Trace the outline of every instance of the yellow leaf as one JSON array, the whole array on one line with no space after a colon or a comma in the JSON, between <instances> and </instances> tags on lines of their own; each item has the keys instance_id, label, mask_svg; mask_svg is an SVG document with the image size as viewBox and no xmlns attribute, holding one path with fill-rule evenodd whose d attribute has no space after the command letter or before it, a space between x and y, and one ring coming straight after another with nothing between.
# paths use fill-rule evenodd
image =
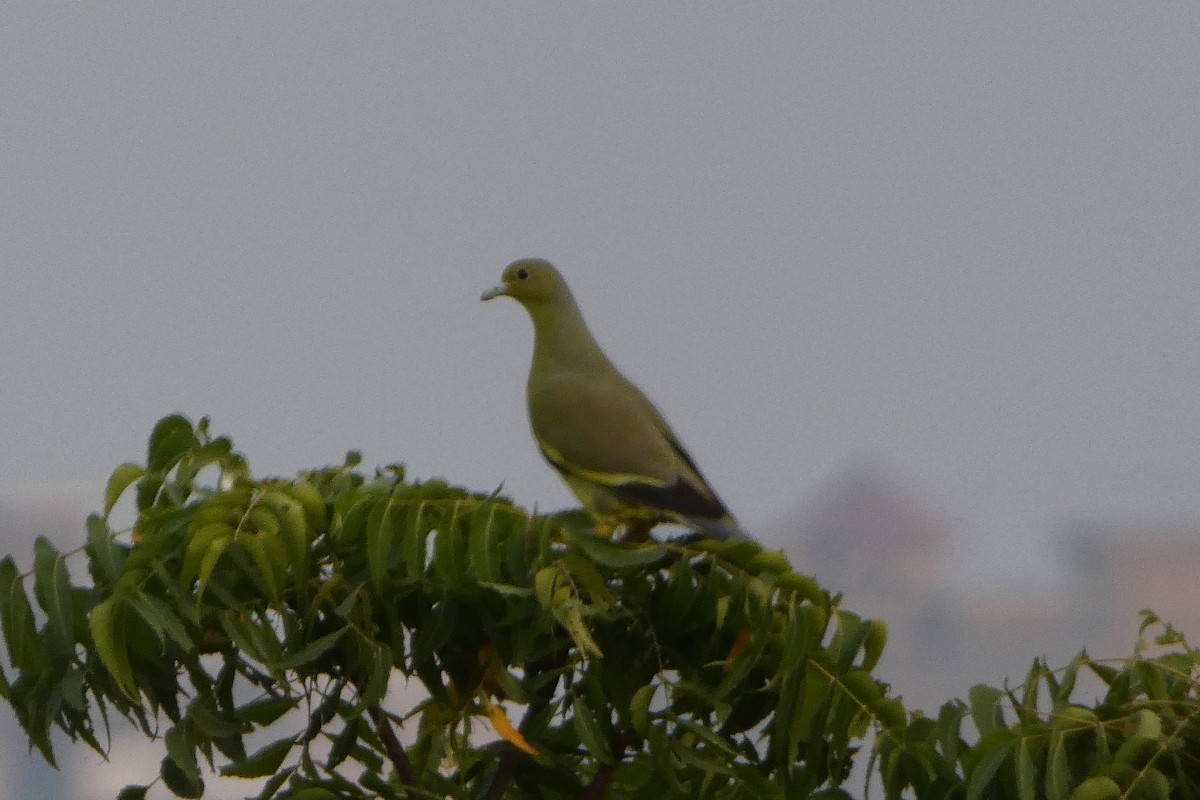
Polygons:
<instances>
[{"instance_id":1,"label":"yellow leaf","mask_svg":"<svg viewBox=\"0 0 1200 800\"><path fill-rule=\"evenodd\" d=\"M751 639L751 630L745 629L738 634L728 654L724 668L725 673L729 671L733 662L736 658L748 645Z\"/></svg>"},{"instance_id":2,"label":"yellow leaf","mask_svg":"<svg viewBox=\"0 0 1200 800\"><path fill-rule=\"evenodd\" d=\"M498 735L509 742L522 751L532 756L537 756L541 753L528 742L525 738L512 724L503 708L499 705L493 705L484 695L484 704L493 727Z\"/></svg>"}]
</instances>

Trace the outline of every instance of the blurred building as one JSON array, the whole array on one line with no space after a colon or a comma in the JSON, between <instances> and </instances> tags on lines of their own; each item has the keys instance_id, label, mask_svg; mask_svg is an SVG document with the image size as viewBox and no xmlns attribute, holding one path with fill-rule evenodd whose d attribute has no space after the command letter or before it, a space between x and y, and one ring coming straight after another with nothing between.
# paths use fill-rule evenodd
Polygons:
<instances>
[{"instance_id":1,"label":"blurred building","mask_svg":"<svg viewBox=\"0 0 1200 800\"><path fill-rule=\"evenodd\" d=\"M1200 522L1167 522L1156 524L1079 523L1064 529L1061 539L1065 559L1069 566L1070 595L1078 604L1088 635L1094 638L1096 653L1119 653L1128 648L1134 632L1127 623L1123 629L1114 623L1129 619L1143 608L1151 609L1186 635L1193 644L1200 644Z\"/></svg>"},{"instance_id":2,"label":"blurred building","mask_svg":"<svg viewBox=\"0 0 1200 800\"><path fill-rule=\"evenodd\" d=\"M842 608L887 621L890 641L877 673L911 706L931 712L951 697L964 697L973 683L1020 684L1035 657L1045 657L1051 666L1064 665L1083 648L1096 657L1124 657L1133 652L1141 608L1152 608L1194 640L1200 640L1200 523L1160 525L1075 524L1051 533L1054 565L1049 578L1035 583L1016 575L972 585L960 576L968 572L961 558L970 557L953 547L953 527L899 480L880 470L860 467L849 470L779 526L778 540L797 542L787 555L798 570L816 576L825 588L843 594Z\"/></svg>"}]
</instances>

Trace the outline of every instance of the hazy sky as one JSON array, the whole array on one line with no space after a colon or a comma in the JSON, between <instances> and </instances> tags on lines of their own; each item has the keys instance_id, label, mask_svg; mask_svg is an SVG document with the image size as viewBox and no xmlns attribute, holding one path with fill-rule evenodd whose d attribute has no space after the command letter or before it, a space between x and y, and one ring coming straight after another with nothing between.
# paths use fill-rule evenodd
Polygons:
<instances>
[{"instance_id":1,"label":"hazy sky","mask_svg":"<svg viewBox=\"0 0 1200 800\"><path fill-rule=\"evenodd\" d=\"M529 440L522 402L531 326L516 304L477 300L511 258L540 254L560 264L609 355L658 402L726 501L750 529L769 530L853 463L878 463L954 522L970 569L1020 556L1058 522L1079 518L1154 519L1200 516L1200 13L1194 3L1092 3L999 5L732 4L702 9L664 4L402 4L16 4L6 7L0 59L0 406L8 422L0 457L0 494L14 503L60 487L86 487L92 505L115 464L141 455L151 425L169 411L211 416L262 473L292 473L364 448L368 464L405 460L413 471L488 490L502 482L519 502L550 510L572 501Z\"/></svg>"},{"instance_id":2,"label":"hazy sky","mask_svg":"<svg viewBox=\"0 0 1200 800\"><path fill-rule=\"evenodd\" d=\"M405 460L414 472L489 490L502 482L519 502L550 510L572 501L529 440L522 401L531 327L516 304L477 300L511 258L539 254L559 263L608 353L665 411L724 499L750 529L773 531L852 464L877 464L952 522L962 573L1039 569L1047 530L1072 519L1200 518L1200 13L1193 3L892 4L603 4L313 3L6 4L0 34L0 403L6 424L0 459L0 505L25 507L64 497L94 508L111 467L142 455L151 424L170 411L210 415L261 472L291 474L362 447L369 464ZM0 793L34 797L36 777L16 777ZM95 792L95 758L71 768ZM8 542L27 564L32 542Z\"/></svg>"}]
</instances>

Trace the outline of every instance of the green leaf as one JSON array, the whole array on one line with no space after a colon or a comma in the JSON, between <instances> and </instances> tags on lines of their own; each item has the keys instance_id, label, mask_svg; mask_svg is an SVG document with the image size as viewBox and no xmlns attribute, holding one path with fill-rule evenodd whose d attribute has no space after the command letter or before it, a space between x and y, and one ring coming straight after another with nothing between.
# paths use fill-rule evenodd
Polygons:
<instances>
[{"instance_id":1,"label":"green leaf","mask_svg":"<svg viewBox=\"0 0 1200 800\"><path fill-rule=\"evenodd\" d=\"M731 743L708 726L699 724L694 721L686 719L679 719L678 726L691 732L699 739L707 743L716 753L720 755L723 762L731 761L739 755Z\"/></svg>"},{"instance_id":2,"label":"green leaf","mask_svg":"<svg viewBox=\"0 0 1200 800\"><path fill-rule=\"evenodd\" d=\"M711 781L715 775L734 775L733 770L724 754L711 748L697 746L695 742L677 739L672 742L672 749L675 755L682 763L691 767L704 775L706 781Z\"/></svg>"},{"instance_id":3,"label":"green leaf","mask_svg":"<svg viewBox=\"0 0 1200 800\"><path fill-rule=\"evenodd\" d=\"M779 674L786 675L799 668L816 648L818 648L828 626L828 617L822 608L805 604L798 607L792 607L789 615L788 626L783 642L783 651L779 668Z\"/></svg>"},{"instance_id":4,"label":"green leaf","mask_svg":"<svg viewBox=\"0 0 1200 800\"><path fill-rule=\"evenodd\" d=\"M1087 652L1081 652L1074 657L1068 666L1055 677L1051 699L1052 705L1059 705L1069 703L1076 685L1079 668L1087 663Z\"/></svg>"},{"instance_id":5,"label":"green leaf","mask_svg":"<svg viewBox=\"0 0 1200 800\"><path fill-rule=\"evenodd\" d=\"M236 539L251 556L257 569L258 575L265 585L268 599L276 606L280 603L286 581L286 559L283 546L277 533L265 531L241 535Z\"/></svg>"},{"instance_id":6,"label":"green leaf","mask_svg":"<svg viewBox=\"0 0 1200 800\"><path fill-rule=\"evenodd\" d=\"M138 694L138 688L133 676L126 639L127 630L125 602L121 597L113 596L100 603L92 609L89 619L89 625L95 647L101 661L124 693L131 699L136 701Z\"/></svg>"},{"instance_id":7,"label":"green leaf","mask_svg":"<svg viewBox=\"0 0 1200 800\"><path fill-rule=\"evenodd\" d=\"M1037 792L1038 776L1036 767L1030 751L1030 744L1028 739L1022 738L1017 742L1015 768L1018 800L1035 800Z\"/></svg>"},{"instance_id":8,"label":"green leaf","mask_svg":"<svg viewBox=\"0 0 1200 800\"><path fill-rule=\"evenodd\" d=\"M360 730L362 723L362 718L354 718L346 723L343 728L332 740L330 751L325 764L326 770L333 770L349 756L358 743Z\"/></svg>"},{"instance_id":9,"label":"green leaf","mask_svg":"<svg viewBox=\"0 0 1200 800\"><path fill-rule=\"evenodd\" d=\"M835 654L836 662L839 671L845 671L850 669L861 646L868 632L868 624L857 614L844 610L836 611L837 626L834 636L829 645L829 650Z\"/></svg>"},{"instance_id":10,"label":"green leaf","mask_svg":"<svg viewBox=\"0 0 1200 800\"><path fill-rule=\"evenodd\" d=\"M33 677L49 669L49 659L43 642L37 634L32 609L16 566L11 556L6 556L0 563L0 629L2 629L10 661L15 668Z\"/></svg>"},{"instance_id":11,"label":"green leaf","mask_svg":"<svg viewBox=\"0 0 1200 800\"><path fill-rule=\"evenodd\" d=\"M283 656L283 649L269 620L264 621L234 613L224 613L218 617L221 627L247 658L264 664L276 671L274 666ZM282 672L276 676L283 682Z\"/></svg>"},{"instance_id":12,"label":"green leaf","mask_svg":"<svg viewBox=\"0 0 1200 800\"><path fill-rule=\"evenodd\" d=\"M638 689L633 695L630 705L630 721L635 731L644 738L649 735L650 725L650 714L649 707L655 692L655 684L646 684Z\"/></svg>"},{"instance_id":13,"label":"green leaf","mask_svg":"<svg viewBox=\"0 0 1200 800\"><path fill-rule=\"evenodd\" d=\"M1012 741L1010 732L1003 729L999 731L1003 736L994 735L982 738L976 747L977 759L968 778L966 800L979 800L990 787L994 778L1009 755L1012 748Z\"/></svg>"},{"instance_id":14,"label":"green leaf","mask_svg":"<svg viewBox=\"0 0 1200 800\"><path fill-rule=\"evenodd\" d=\"M1158 715L1148 709L1143 708L1138 710L1136 716L1134 736L1150 740L1157 740L1162 736L1163 730L1162 720Z\"/></svg>"},{"instance_id":15,"label":"green leaf","mask_svg":"<svg viewBox=\"0 0 1200 800\"><path fill-rule=\"evenodd\" d=\"M117 796L116 800L145 800L150 786L126 785Z\"/></svg>"},{"instance_id":16,"label":"green leaf","mask_svg":"<svg viewBox=\"0 0 1200 800\"><path fill-rule=\"evenodd\" d=\"M831 677L822 669L810 662L803 673L803 682L797 695L798 709L795 713L787 716L791 718L791 730L788 743L788 762L795 761L798 743L810 741L817 735L819 726L824 722L824 709L829 701L830 693L833 685ZM787 717L780 722L788 724Z\"/></svg>"},{"instance_id":17,"label":"green leaf","mask_svg":"<svg viewBox=\"0 0 1200 800\"><path fill-rule=\"evenodd\" d=\"M1134 663L1134 669L1146 695L1153 700L1169 700L1170 696L1163 673L1162 667L1154 661L1144 660L1139 660Z\"/></svg>"},{"instance_id":18,"label":"green leaf","mask_svg":"<svg viewBox=\"0 0 1200 800\"><path fill-rule=\"evenodd\" d=\"M288 669L312 663L334 647L345 633L349 630L349 627L343 627L331 633L326 634L310 642L295 652L286 655L274 665L281 669Z\"/></svg>"},{"instance_id":19,"label":"green leaf","mask_svg":"<svg viewBox=\"0 0 1200 800\"><path fill-rule=\"evenodd\" d=\"M1130 720L1134 725L1134 730L1121 744L1113 755L1113 762L1140 768L1157 752L1162 731L1162 720L1150 710L1143 708L1132 714Z\"/></svg>"},{"instance_id":20,"label":"green leaf","mask_svg":"<svg viewBox=\"0 0 1200 800\"><path fill-rule=\"evenodd\" d=\"M574 601L556 605L553 610L554 616L570 635L581 655L585 658L592 656L599 658L603 658L603 653L593 637L591 631L584 618L583 610L579 602Z\"/></svg>"},{"instance_id":21,"label":"green leaf","mask_svg":"<svg viewBox=\"0 0 1200 800\"><path fill-rule=\"evenodd\" d=\"M462 503L456 501L451 507L450 513L443 516L437 527L438 532L434 544L434 572L448 587L456 589L464 586L467 569L467 538L460 529L460 511Z\"/></svg>"},{"instance_id":22,"label":"green leaf","mask_svg":"<svg viewBox=\"0 0 1200 800\"><path fill-rule=\"evenodd\" d=\"M562 562L577 586L582 588L586 594L591 605L598 608L606 609L615 605L616 601L606 581L592 562L576 553L570 552L565 555Z\"/></svg>"},{"instance_id":23,"label":"green leaf","mask_svg":"<svg viewBox=\"0 0 1200 800\"><path fill-rule=\"evenodd\" d=\"M319 489L310 482L311 477L306 481L283 483L279 488L293 498L301 505L305 518L305 528L314 535L325 532L328 528L328 510L326 502Z\"/></svg>"},{"instance_id":24,"label":"green leaf","mask_svg":"<svg viewBox=\"0 0 1200 800\"><path fill-rule=\"evenodd\" d=\"M160 768L160 774L166 787L180 798L201 798L204 793L204 781L197 776L191 777L184 772L173 759L168 756L163 758Z\"/></svg>"},{"instance_id":25,"label":"green leaf","mask_svg":"<svg viewBox=\"0 0 1200 800\"><path fill-rule=\"evenodd\" d=\"M507 597L522 598L527 598L533 596L533 590L526 587L507 584L485 582L481 582L479 586L492 590L499 594Z\"/></svg>"},{"instance_id":26,"label":"green leaf","mask_svg":"<svg viewBox=\"0 0 1200 800\"><path fill-rule=\"evenodd\" d=\"M1102 681L1111 688L1117 682L1118 678L1126 673L1113 667L1091 659L1088 659L1086 663L1090 670Z\"/></svg>"},{"instance_id":27,"label":"green leaf","mask_svg":"<svg viewBox=\"0 0 1200 800\"><path fill-rule=\"evenodd\" d=\"M543 608L552 609L560 602L560 593L569 596L570 590L561 569L557 564L541 568L534 577L534 591L539 603Z\"/></svg>"},{"instance_id":28,"label":"green leaf","mask_svg":"<svg viewBox=\"0 0 1200 800\"><path fill-rule=\"evenodd\" d=\"M425 511L427 504L423 501L409 504L404 523L402 548L407 579L418 580L422 578L426 571L427 550L426 543L430 525L426 518Z\"/></svg>"},{"instance_id":29,"label":"green leaf","mask_svg":"<svg viewBox=\"0 0 1200 800\"><path fill-rule=\"evenodd\" d=\"M267 697L246 704L238 708L235 713L237 719L262 727L269 726L298 705L299 699L288 697Z\"/></svg>"},{"instance_id":30,"label":"green leaf","mask_svg":"<svg viewBox=\"0 0 1200 800\"><path fill-rule=\"evenodd\" d=\"M1065 746L1065 737L1062 732L1056 730L1051 733L1048 762L1046 771L1045 782L1046 800L1067 800L1070 792L1072 777Z\"/></svg>"},{"instance_id":31,"label":"green leaf","mask_svg":"<svg viewBox=\"0 0 1200 800\"><path fill-rule=\"evenodd\" d=\"M650 543L637 545L616 543L609 539L584 531L568 530L567 534L573 546L599 565L619 572L638 571L645 570L664 559L668 552L666 547L657 543Z\"/></svg>"},{"instance_id":32,"label":"green leaf","mask_svg":"<svg viewBox=\"0 0 1200 800\"><path fill-rule=\"evenodd\" d=\"M977 684L969 690L968 696L974 723L981 736L985 736L994 730L1003 726L1003 719L1000 707L1000 702L1003 695L1002 690L982 684Z\"/></svg>"},{"instance_id":33,"label":"green leaf","mask_svg":"<svg viewBox=\"0 0 1200 800\"><path fill-rule=\"evenodd\" d=\"M214 521L199 524L194 527L189 527L182 565L180 569L180 584L188 588L202 573L202 569L214 548L218 548L217 559L235 535L235 528L227 521ZM201 584L201 592L215 564L214 558Z\"/></svg>"},{"instance_id":34,"label":"green leaf","mask_svg":"<svg viewBox=\"0 0 1200 800\"><path fill-rule=\"evenodd\" d=\"M148 625L155 634L161 644L165 644L168 638L172 640L186 652L194 648L194 641L183 622L163 600L143 592L138 592L129 596L129 604Z\"/></svg>"},{"instance_id":35,"label":"green leaf","mask_svg":"<svg viewBox=\"0 0 1200 800\"><path fill-rule=\"evenodd\" d=\"M1156 800L1168 800L1172 797L1171 782L1159 769L1144 769L1130 785L1127 793L1128 797L1149 798Z\"/></svg>"},{"instance_id":36,"label":"green leaf","mask_svg":"<svg viewBox=\"0 0 1200 800\"><path fill-rule=\"evenodd\" d=\"M35 580L35 591L39 604L47 615L47 636L55 637L62 652L69 651L75 642L72 589L63 557L43 535L35 540L34 576Z\"/></svg>"},{"instance_id":37,"label":"green leaf","mask_svg":"<svg viewBox=\"0 0 1200 800\"><path fill-rule=\"evenodd\" d=\"M756 575L767 573L787 574L792 572L791 564L785 555L780 551L761 550L750 559L747 568L750 573Z\"/></svg>"},{"instance_id":38,"label":"green leaf","mask_svg":"<svg viewBox=\"0 0 1200 800\"><path fill-rule=\"evenodd\" d=\"M1074 705L1068 705L1056 710L1051 720L1052 727L1057 730L1061 730L1065 732L1072 732L1087 729L1101 723L1094 711L1085 707Z\"/></svg>"},{"instance_id":39,"label":"green leaf","mask_svg":"<svg viewBox=\"0 0 1200 800\"><path fill-rule=\"evenodd\" d=\"M232 537L219 536L212 539L208 547L204 552L200 560L197 578L197 597L203 595L215 568L223 553L233 541Z\"/></svg>"},{"instance_id":40,"label":"green leaf","mask_svg":"<svg viewBox=\"0 0 1200 800\"><path fill-rule=\"evenodd\" d=\"M209 696L197 698L189 707L188 718L194 729L215 740L239 736L251 732L252 727L227 710L217 708L215 697Z\"/></svg>"},{"instance_id":41,"label":"green leaf","mask_svg":"<svg viewBox=\"0 0 1200 800\"><path fill-rule=\"evenodd\" d=\"M468 550L471 566L478 580L487 583L501 583L504 579L501 563L505 534L509 527L505 521L497 521L496 512L499 507L493 501L480 505L471 515L469 523L469 545Z\"/></svg>"},{"instance_id":42,"label":"green leaf","mask_svg":"<svg viewBox=\"0 0 1200 800\"><path fill-rule=\"evenodd\" d=\"M882 619L872 619L867 622L867 630L863 640L862 649L863 653L862 668L868 672L872 671L878 663L883 654L887 639L887 625Z\"/></svg>"},{"instance_id":43,"label":"green leaf","mask_svg":"<svg viewBox=\"0 0 1200 800\"><path fill-rule=\"evenodd\" d=\"M280 788L295 776L297 771L296 767L282 769L270 778L263 782L262 789L255 800L276 800L280 797L286 797L290 800L301 800L301 794L297 792L281 796L279 792ZM335 800L342 799L335 796Z\"/></svg>"},{"instance_id":44,"label":"green leaf","mask_svg":"<svg viewBox=\"0 0 1200 800\"><path fill-rule=\"evenodd\" d=\"M1020 722L1028 724L1037 722L1039 718L1038 709L1039 697L1042 685L1050 675L1050 671L1041 658L1033 660L1025 680L1019 702L1011 692L1008 694Z\"/></svg>"},{"instance_id":45,"label":"green leaf","mask_svg":"<svg viewBox=\"0 0 1200 800\"><path fill-rule=\"evenodd\" d=\"M146 470L142 465L131 462L127 462L118 466L111 475L106 486L104 503L103 518L107 518L123 493L127 488L146 474Z\"/></svg>"},{"instance_id":46,"label":"green leaf","mask_svg":"<svg viewBox=\"0 0 1200 800\"><path fill-rule=\"evenodd\" d=\"M310 546L310 538L307 513L303 504L295 496L300 493L299 487L279 483L262 493L261 502L273 511L279 522L279 536L287 555L287 563L291 565L297 578L297 587L305 585L306 581L300 578L309 576L311 555Z\"/></svg>"},{"instance_id":47,"label":"green leaf","mask_svg":"<svg viewBox=\"0 0 1200 800\"><path fill-rule=\"evenodd\" d=\"M400 514L395 501L390 499L376 503L368 515L365 527L367 564L372 584L377 591L385 591L387 586L387 575L393 550L393 532L395 528L394 516Z\"/></svg>"},{"instance_id":48,"label":"green leaf","mask_svg":"<svg viewBox=\"0 0 1200 800\"><path fill-rule=\"evenodd\" d=\"M798 600L807 600L816 606L826 609L830 606L829 596L821 589L819 583L810 576L788 572L774 577L772 581L780 590L793 593Z\"/></svg>"},{"instance_id":49,"label":"green leaf","mask_svg":"<svg viewBox=\"0 0 1200 800\"><path fill-rule=\"evenodd\" d=\"M961 725L966 709L960 701L955 700L944 704L939 711L937 722L937 736L946 762L950 765L954 765L958 758L960 748L963 744L961 734Z\"/></svg>"},{"instance_id":50,"label":"green leaf","mask_svg":"<svg viewBox=\"0 0 1200 800\"><path fill-rule=\"evenodd\" d=\"M238 762L231 763L221 768L221 774L225 776L245 778L255 778L273 774L277 771L296 743L294 737L285 737L262 747L247 758Z\"/></svg>"},{"instance_id":51,"label":"green leaf","mask_svg":"<svg viewBox=\"0 0 1200 800\"><path fill-rule=\"evenodd\" d=\"M705 608L702 604L703 596L699 578L689 559L679 559L667 569L667 579L665 590L660 593L661 598L657 606L657 612L660 623L672 626L680 626L680 630L696 625L707 615ZM572 553L575 560L592 565L592 570L597 571L593 560L588 559L577 550Z\"/></svg>"},{"instance_id":52,"label":"green leaf","mask_svg":"<svg viewBox=\"0 0 1200 800\"><path fill-rule=\"evenodd\" d=\"M86 520L87 540L86 550L89 557L89 572L98 587L109 589L116 583L122 572L127 558L128 548L115 542L106 520L98 514L90 514Z\"/></svg>"},{"instance_id":53,"label":"green leaf","mask_svg":"<svg viewBox=\"0 0 1200 800\"><path fill-rule=\"evenodd\" d=\"M783 676L774 714L770 721L768 752L770 761L777 763L795 763L798 755L801 739L807 737L815 708L804 708L804 690L811 686L804 672L794 672Z\"/></svg>"},{"instance_id":54,"label":"green leaf","mask_svg":"<svg viewBox=\"0 0 1200 800\"><path fill-rule=\"evenodd\" d=\"M294 793L290 796L290 800L341 800L344 796L323 787L315 786L309 786Z\"/></svg>"},{"instance_id":55,"label":"green leaf","mask_svg":"<svg viewBox=\"0 0 1200 800\"><path fill-rule=\"evenodd\" d=\"M188 450L199 446L192 424L182 415L171 415L160 420L155 426L151 434L148 447L147 470L151 472L164 472L170 469Z\"/></svg>"},{"instance_id":56,"label":"green leaf","mask_svg":"<svg viewBox=\"0 0 1200 800\"><path fill-rule=\"evenodd\" d=\"M393 667L392 652L390 647L383 643L368 643L372 648L372 662L369 674L362 690L360 701L363 706L373 706L380 702L386 694Z\"/></svg>"},{"instance_id":57,"label":"green leaf","mask_svg":"<svg viewBox=\"0 0 1200 800\"><path fill-rule=\"evenodd\" d=\"M164 737L164 741L169 758L192 783L199 780L199 767L194 746L186 728L181 725L177 725L169 729Z\"/></svg>"},{"instance_id":58,"label":"green leaf","mask_svg":"<svg viewBox=\"0 0 1200 800\"><path fill-rule=\"evenodd\" d=\"M574 713L573 724L574 730L580 741L597 759L606 764L612 764L614 760L612 752L607 739L594 714L582 696L577 695L573 698L572 709Z\"/></svg>"},{"instance_id":59,"label":"green leaf","mask_svg":"<svg viewBox=\"0 0 1200 800\"><path fill-rule=\"evenodd\" d=\"M1085 780L1077 786L1070 796L1070 800L1118 800L1121 796L1121 790L1119 785L1109 777L1101 776L1094 776Z\"/></svg>"}]
</instances>

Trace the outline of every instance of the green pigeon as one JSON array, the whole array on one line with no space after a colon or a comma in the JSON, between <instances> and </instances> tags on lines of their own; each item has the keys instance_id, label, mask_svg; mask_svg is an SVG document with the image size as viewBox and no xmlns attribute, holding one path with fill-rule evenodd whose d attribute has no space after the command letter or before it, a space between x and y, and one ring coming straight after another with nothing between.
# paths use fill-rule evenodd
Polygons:
<instances>
[{"instance_id":1,"label":"green pigeon","mask_svg":"<svg viewBox=\"0 0 1200 800\"><path fill-rule=\"evenodd\" d=\"M525 257L506 266L500 284L482 294L481 301L507 295L525 307L533 323L535 340L527 387L528 414L532 432L540 452L596 520L598 533L611 536L621 526L627 539L642 539L659 523L678 523L715 539L749 539L711 487L658 410L644 394L618 371L595 341L564 278L552 264L542 259Z\"/></svg>"}]
</instances>

